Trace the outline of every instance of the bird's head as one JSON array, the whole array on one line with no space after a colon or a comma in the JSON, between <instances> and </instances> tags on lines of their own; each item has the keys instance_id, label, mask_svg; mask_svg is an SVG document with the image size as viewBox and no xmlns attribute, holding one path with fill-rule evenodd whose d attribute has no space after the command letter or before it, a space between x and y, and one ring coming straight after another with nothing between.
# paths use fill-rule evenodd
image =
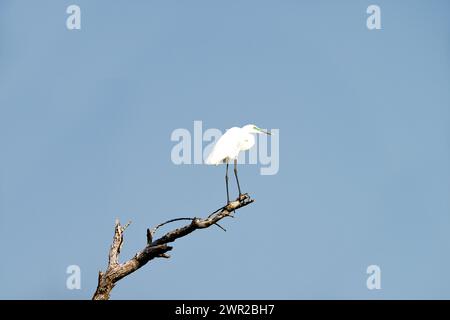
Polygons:
<instances>
[{"instance_id":1,"label":"bird's head","mask_svg":"<svg viewBox=\"0 0 450 320\"><path fill-rule=\"evenodd\" d=\"M243 127L243 128L246 132L251 133L259 134L263 133L269 135L271 135L271 133L262 129L257 126L253 124L249 124Z\"/></svg>"}]
</instances>

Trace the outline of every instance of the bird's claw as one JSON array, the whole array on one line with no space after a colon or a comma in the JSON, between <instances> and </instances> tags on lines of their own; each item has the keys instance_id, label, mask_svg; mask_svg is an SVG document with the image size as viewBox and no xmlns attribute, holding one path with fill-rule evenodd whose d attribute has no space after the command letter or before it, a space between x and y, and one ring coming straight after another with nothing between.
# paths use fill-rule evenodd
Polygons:
<instances>
[{"instance_id":1,"label":"bird's claw","mask_svg":"<svg viewBox=\"0 0 450 320\"><path fill-rule=\"evenodd\" d=\"M245 202L249 200L250 200L250 195L249 197L248 193L243 193L245 194L240 194L239 197L239 201L241 202Z\"/></svg>"},{"instance_id":2,"label":"bird's claw","mask_svg":"<svg viewBox=\"0 0 450 320\"><path fill-rule=\"evenodd\" d=\"M239 194L239 196L235 201L239 201L242 205L243 204L247 202L252 200L251 199L247 192L243 194ZM230 201L228 200L226 205L222 208L227 209L234 201ZM233 212L235 213L235 211L233 208Z\"/></svg>"}]
</instances>

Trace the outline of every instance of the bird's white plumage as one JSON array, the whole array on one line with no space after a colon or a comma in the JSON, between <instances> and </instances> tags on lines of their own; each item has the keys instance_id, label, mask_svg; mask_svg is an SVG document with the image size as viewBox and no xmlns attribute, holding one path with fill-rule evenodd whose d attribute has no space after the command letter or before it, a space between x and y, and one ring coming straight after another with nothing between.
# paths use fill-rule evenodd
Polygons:
<instances>
[{"instance_id":1,"label":"bird's white plumage","mask_svg":"<svg viewBox=\"0 0 450 320\"><path fill-rule=\"evenodd\" d=\"M252 134L266 133L264 134L270 135L271 133L263 130L254 125L250 124L241 128L237 127L233 127L226 131L224 135L222 135L214 146L212 151L207 158L205 162L208 164L217 165L223 162L227 163L225 176L227 195L227 203L230 203L228 184L228 164L230 160L234 160L234 172L239 193L239 199L241 199L242 195L237 172L237 159L240 152L250 149L255 143L255 138Z\"/></svg>"},{"instance_id":2,"label":"bird's white plumage","mask_svg":"<svg viewBox=\"0 0 450 320\"><path fill-rule=\"evenodd\" d=\"M244 151L250 149L255 143L255 139L252 133L261 133L257 130L261 130L253 125L247 125L241 128L237 127L230 128L226 131L224 135L222 135L214 146L212 151L209 155L206 160L206 164L215 165L232 160L237 159L240 151Z\"/></svg>"}]
</instances>

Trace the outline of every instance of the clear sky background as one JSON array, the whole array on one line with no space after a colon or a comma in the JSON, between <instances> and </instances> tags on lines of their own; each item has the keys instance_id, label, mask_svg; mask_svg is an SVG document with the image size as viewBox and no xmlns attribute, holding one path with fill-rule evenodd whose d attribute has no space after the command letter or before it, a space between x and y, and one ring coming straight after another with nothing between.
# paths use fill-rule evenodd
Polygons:
<instances>
[{"instance_id":1,"label":"clear sky background","mask_svg":"<svg viewBox=\"0 0 450 320\"><path fill-rule=\"evenodd\" d=\"M310 299L450 298L450 1L236 1L32 1L1 0L0 9L0 298L53 299L90 299L96 288L98 270L105 270L115 217L133 222L126 232L122 261L144 247L146 229L173 217L205 215L225 202L224 168L199 165L174 165L170 159L172 130L179 128L193 129L193 120L202 120L204 127L222 129L254 123L263 128L280 128L280 167L277 175L261 176L258 165L241 165L240 176L242 186L257 202L237 212L238 218L225 220L226 233L217 228L201 230L176 242L171 259L157 259L117 284L112 293L112 299L216 299L221 298ZM75 2L82 10L81 31L66 30L66 7ZM381 6L382 30L369 31L366 26L366 9L371 3ZM73 264L81 266L82 290L66 289L66 267ZM381 266L381 290L366 289L366 267L372 264Z\"/></svg>"}]
</instances>

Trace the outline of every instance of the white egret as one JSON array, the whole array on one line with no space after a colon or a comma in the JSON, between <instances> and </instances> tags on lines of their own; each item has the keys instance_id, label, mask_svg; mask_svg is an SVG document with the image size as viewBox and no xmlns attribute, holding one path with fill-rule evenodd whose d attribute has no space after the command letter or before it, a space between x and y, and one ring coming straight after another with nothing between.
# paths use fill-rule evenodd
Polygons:
<instances>
[{"instance_id":1,"label":"white egret","mask_svg":"<svg viewBox=\"0 0 450 320\"><path fill-rule=\"evenodd\" d=\"M229 203L228 176L228 171L229 161L234 160L234 172L239 192L239 198L241 198L241 190L237 173L237 159L240 152L250 149L255 143L255 138L252 134L260 134L262 133L271 135L271 133L263 130L253 124L249 124L241 128L235 127L229 129L222 135L214 146L212 151L206 159L206 164L215 165L222 163L226 163L226 173L225 177L227 196L227 203Z\"/></svg>"}]
</instances>

